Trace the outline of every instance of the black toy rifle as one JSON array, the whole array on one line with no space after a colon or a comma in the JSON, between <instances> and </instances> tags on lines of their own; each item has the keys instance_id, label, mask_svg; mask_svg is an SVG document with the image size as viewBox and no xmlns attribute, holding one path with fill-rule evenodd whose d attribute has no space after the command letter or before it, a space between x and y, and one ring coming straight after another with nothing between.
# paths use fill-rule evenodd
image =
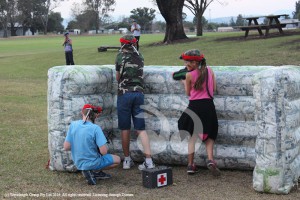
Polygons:
<instances>
[{"instance_id":1,"label":"black toy rifle","mask_svg":"<svg viewBox=\"0 0 300 200\"><path fill-rule=\"evenodd\" d=\"M180 69L180 70L173 73L172 75L173 79L178 81L179 80L185 80L186 78L186 73L189 72L187 68L186 67L182 69Z\"/></svg>"}]
</instances>

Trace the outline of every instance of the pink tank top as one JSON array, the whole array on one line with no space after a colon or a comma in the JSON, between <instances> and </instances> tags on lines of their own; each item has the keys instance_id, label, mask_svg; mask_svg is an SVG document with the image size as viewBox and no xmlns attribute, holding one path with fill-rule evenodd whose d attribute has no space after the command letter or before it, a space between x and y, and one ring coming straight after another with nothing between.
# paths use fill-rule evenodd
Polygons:
<instances>
[{"instance_id":1,"label":"pink tank top","mask_svg":"<svg viewBox=\"0 0 300 200\"><path fill-rule=\"evenodd\" d=\"M191 74L192 78L191 88L189 100L209 99L211 99L211 98L207 92L206 86L206 82L205 80L202 86L202 90L196 90L194 89L194 85L199 75L199 71L197 70L193 70L192 72L188 72ZM208 89L211 96L213 97L213 81L212 72L211 68L207 66L208 72Z\"/></svg>"}]
</instances>

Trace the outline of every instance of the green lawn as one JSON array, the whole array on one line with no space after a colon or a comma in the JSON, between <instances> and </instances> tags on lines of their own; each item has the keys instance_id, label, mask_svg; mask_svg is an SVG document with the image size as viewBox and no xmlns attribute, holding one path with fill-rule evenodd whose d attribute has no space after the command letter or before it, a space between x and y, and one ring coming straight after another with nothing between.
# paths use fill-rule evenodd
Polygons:
<instances>
[{"instance_id":1,"label":"green lawn","mask_svg":"<svg viewBox=\"0 0 300 200\"><path fill-rule=\"evenodd\" d=\"M92 192L105 193L134 193L137 198L139 192L134 185L115 185L113 181L109 182L115 187L102 187L98 185L91 190L88 186L82 185L82 179L80 175L76 174L61 173L45 170L45 166L48 160L47 105L47 72L49 68L65 64L64 54L62 44L64 36L40 36L36 37L0 39L0 150L0 199L10 193L63 193L88 193ZM212 66L274 65L300 65L299 56L300 43L299 34L289 36L260 39L243 39L244 32L230 33L207 33L196 41L169 45L152 45L163 40L164 35L141 35L140 48L145 58L145 65L182 65L182 61L177 58L185 50L197 48L206 56L208 64ZM91 65L114 64L116 50L98 53L97 48L101 45L119 45L119 35L101 35L99 36L73 36L74 58L76 64L85 65ZM144 191L148 196L149 190Z\"/></svg>"}]
</instances>

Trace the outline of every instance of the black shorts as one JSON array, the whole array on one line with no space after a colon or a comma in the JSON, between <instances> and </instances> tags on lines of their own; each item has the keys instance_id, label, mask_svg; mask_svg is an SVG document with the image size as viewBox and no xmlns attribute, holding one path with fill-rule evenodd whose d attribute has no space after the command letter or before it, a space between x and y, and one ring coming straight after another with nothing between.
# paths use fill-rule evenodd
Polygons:
<instances>
[{"instance_id":1,"label":"black shorts","mask_svg":"<svg viewBox=\"0 0 300 200\"><path fill-rule=\"evenodd\" d=\"M218 121L217 117L214 103L212 99L202 99L200 100L190 100L189 103L188 107L186 109L182 114L178 121L178 127L179 131L182 130L186 131L190 133L190 135L197 134L207 134L208 137L203 138L199 137L204 141L209 138L215 140L216 140L218 132Z\"/></svg>"}]
</instances>

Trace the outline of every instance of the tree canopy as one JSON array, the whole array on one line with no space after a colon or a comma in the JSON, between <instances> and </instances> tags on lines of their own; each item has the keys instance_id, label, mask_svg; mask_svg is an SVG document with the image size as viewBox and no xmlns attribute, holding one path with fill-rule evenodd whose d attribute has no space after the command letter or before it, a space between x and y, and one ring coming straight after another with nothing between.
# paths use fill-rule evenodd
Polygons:
<instances>
[{"instance_id":1,"label":"tree canopy","mask_svg":"<svg viewBox=\"0 0 300 200\"><path fill-rule=\"evenodd\" d=\"M85 0L85 4L87 5L88 9L94 12L95 14L94 16L96 33L98 33L100 25L100 18L102 17L106 17L108 13L114 11L113 7L116 3L116 1L114 0Z\"/></svg>"},{"instance_id":2,"label":"tree canopy","mask_svg":"<svg viewBox=\"0 0 300 200\"><path fill-rule=\"evenodd\" d=\"M293 18L300 20L300 1L297 1L295 4L295 12L293 12Z\"/></svg>"},{"instance_id":3,"label":"tree canopy","mask_svg":"<svg viewBox=\"0 0 300 200\"><path fill-rule=\"evenodd\" d=\"M143 31L150 30L151 30L151 26L154 18L155 18L155 9L150 8L143 7L145 8L137 8L131 11L132 15L130 15L131 20L132 19L135 19L139 24L141 27Z\"/></svg>"}]
</instances>

